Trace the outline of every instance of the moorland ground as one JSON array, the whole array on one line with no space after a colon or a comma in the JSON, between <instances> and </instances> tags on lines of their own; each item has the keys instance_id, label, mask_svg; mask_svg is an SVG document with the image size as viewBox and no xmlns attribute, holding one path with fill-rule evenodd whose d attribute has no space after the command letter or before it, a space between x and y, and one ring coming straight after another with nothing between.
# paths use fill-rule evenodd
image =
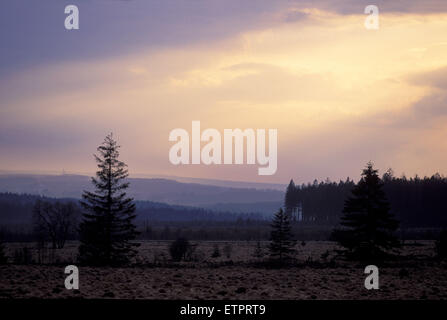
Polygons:
<instances>
[{"instance_id":1,"label":"moorland ground","mask_svg":"<svg viewBox=\"0 0 447 320\"><path fill-rule=\"evenodd\" d=\"M366 290L364 286L365 275L364 271L365 263L351 262L338 258L335 253L336 246L333 242L313 241L297 244L296 263L292 266L280 269L273 269L261 263L266 259L259 257L259 249L256 253L257 242L213 242L209 241L191 242L198 245L190 261L175 263L171 261L168 248L171 241L143 241L139 249L138 259L133 266L120 268L104 267L79 267L79 290L66 290L64 284L65 276L64 269L67 264L76 264L77 242L70 242L62 249L40 252L42 265L35 262L40 254L33 243L6 243L6 251L11 263L0 267L0 298L112 298L135 299L447 299L447 264L434 259L434 241L407 241L401 252L401 259L378 265L380 273L380 290ZM13 263L13 259L24 247L28 247L34 263L24 264ZM261 242L262 253L267 254L268 242ZM216 245L219 247L220 257L212 257Z\"/></svg>"}]
</instances>

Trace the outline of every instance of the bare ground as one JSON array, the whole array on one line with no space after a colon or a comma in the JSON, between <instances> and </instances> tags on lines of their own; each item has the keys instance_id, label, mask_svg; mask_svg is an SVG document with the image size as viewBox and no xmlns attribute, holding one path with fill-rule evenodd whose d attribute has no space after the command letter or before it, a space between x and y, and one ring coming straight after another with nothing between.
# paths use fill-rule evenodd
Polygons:
<instances>
[{"instance_id":1,"label":"bare ground","mask_svg":"<svg viewBox=\"0 0 447 320\"><path fill-rule=\"evenodd\" d=\"M198 255L195 262L190 262L179 265L171 264L166 253L164 259L159 257L162 251L167 253L167 242L145 242L140 249L140 266L121 268L102 268L80 267L80 290L67 290L64 286L64 263L69 264L76 251L76 243L70 243L65 249L59 250L57 258L59 265L13 265L0 266L0 298L112 298L135 299L447 299L447 265L432 259L433 242L420 242L416 245L406 247L403 253L407 258L405 262L390 263L385 266L378 266L380 271L380 290L365 290L364 285L364 266L357 263L338 262L330 263L332 253L326 258L324 252L332 252L334 244L327 242L309 242L304 245L298 244L298 266L278 270L253 266L246 261L256 262L253 253L256 244L252 242L217 243L221 250L226 243L232 245L232 252L230 257L209 258L216 242L201 242L198 246ZM9 244L8 249L10 254L24 244ZM153 265L161 262L163 267Z\"/></svg>"}]
</instances>

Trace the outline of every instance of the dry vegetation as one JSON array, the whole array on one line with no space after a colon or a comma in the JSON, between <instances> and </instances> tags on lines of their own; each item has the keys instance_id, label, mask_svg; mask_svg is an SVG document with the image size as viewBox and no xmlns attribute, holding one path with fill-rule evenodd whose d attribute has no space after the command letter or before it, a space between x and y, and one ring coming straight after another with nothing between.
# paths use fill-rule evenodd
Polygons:
<instances>
[{"instance_id":1,"label":"dry vegetation","mask_svg":"<svg viewBox=\"0 0 447 320\"><path fill-rule=\"evenodd\" d=\"M11 264L0 267L0 298L114 298L137 299L447 299L447 265L434 259L433 242L429 241L410 242L403 251L404 259L380 266L380 290L367 291L363 285L364 280L363 265L336 259L333 253L335 246L332 242L316 242L298 243L297 264L292 267L276 270L257 265L262 259L254 256L256 242L199 242L192 257L193 261L174 263L170 260L168 249L169 242L156 242L148 241L141 245L139 259L134 266L125 268L102 268L80 267L80 290L69 291L64 288L64 265L74 263L77 251L77 243L69 243L64 249L56 250L55 255L43 254L44 261L51 264L43 265L33 264L25 265ZM27 245L14 243L7 245L7 253L11 260L17 250ZM216 258L210 258L217 243L221 256ZM29 244L34 261L38 258L38 251ZM229 258L225 255L224 246L231 246L231 254ZM267 243L263 242L262 246L266 252Z\"/></svg>"}]
</instances>

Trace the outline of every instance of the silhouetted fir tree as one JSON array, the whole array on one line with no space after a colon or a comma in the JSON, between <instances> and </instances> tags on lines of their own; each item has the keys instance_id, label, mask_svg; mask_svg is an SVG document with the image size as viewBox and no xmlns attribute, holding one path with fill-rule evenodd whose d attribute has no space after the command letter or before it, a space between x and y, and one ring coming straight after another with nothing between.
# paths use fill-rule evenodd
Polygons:
<instances>
[{"instance_id":1,"label":"silhouetted fir tree","mask_svg":"<svg viewBox=\"0 0 447 320\"><path fill-rule=\"evenodd\" d=\"M390 212L390 205L383 190L383 184L378 175L378 171L373 169L373 165L370 161L363 171L361 179L357 185L352 189L352 196L347 199L343 210L344 215L341 220L342 229L334 230L333 237L338 243L346 249L344 253L350 258L362 260L375 260L382 259L400 246L400 244L394 233L398 227L398 222Z\"/></svg>"},{"instance_id":2,"label":"silhouetted fir tree","mask_svg":"<svg viewBox=\"0 0 447 320\"><path fill-rule=\"evenodd\" d=\"M281 207L275 215L271 225L272 229L270 238L271 242L269 247L270 253L270 257L275 260L281 264L286 261L291 259L295 249L294 249L296 242L293 238L291 230L291 216L283 211Z\"/></svg>"},{"instance_id":3,"label":"silhouetted fir tree","mask_svg":"<svg viewBox=\"0 0 447 320\"><path fill-rule=\"evenodd\" d=\"M119 154L117 142L113 138L111 133L97 149L99 155L94 155L99 169L96 173L96 178L92 177L92 182L95 187L95 192L84 191L81 204L86 211L83 215L83 220L80 226L80 236L79 259L81 263L91 265L119 265L129 263L130 259L135 256L136 252L134 248L140 244L132 242L138 234L133 223L135 208L132 198L126 197L124 190L128 188L129 184L122 181L129 175L125 163L118 160Z\"/></svg>"}]
</instances>

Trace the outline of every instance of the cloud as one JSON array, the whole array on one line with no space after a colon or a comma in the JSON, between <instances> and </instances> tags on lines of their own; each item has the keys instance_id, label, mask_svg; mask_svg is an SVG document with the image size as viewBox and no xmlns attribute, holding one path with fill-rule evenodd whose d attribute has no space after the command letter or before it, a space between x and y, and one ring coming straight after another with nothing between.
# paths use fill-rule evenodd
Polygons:
<instances>
[{"instance_id":1,"label":"cloud","mask_svg":"<svg viewBox=\"0 0 447 320\"><path fill-rule=\"evenodd\" d=\"M37 1L5 0L0 2L0 20L2 24L0 31L0 41L2 49L0 53L0 74L7 76L17 71L57 62L76 61L106 57L110 58L149 48L180 47L184 45L226 37L236 34L243 30L264 26L269 22L259 18L281 5L275 1L257 1L256 6L244 1L127 1L110 1L106 0L69 2L57 0ZM79 8L80 30L68 31L64 29L64 9L66 4L76 4Z\"/></svg>"},{"instance_id":2,"label":"cloud","mask_svg":"<svg viewBox=\"0 0 447 320\"><path fill-rule=\"evenodd\" d=\"M102 57L114 57L149 48L174 47L232 37L243 32L273 27L285 21L294 22L309 19L308 8L340 15L363 15L363 10L371 2L366 0L316 0L267 0L245 1L236 0L218 1L187 1L183 0L169 1L110 1L104 0L88 1L73 1L78 5L80 12L80 29L75 31L66 31L63 26L65 5L73 3L59 0L35 1L13 0L1 0L0 5L0 20L2 24L0 31L0 74L8 76L17 71L56 62L77 61ZM423 2L416 0L378 0L374 2L384 14L395 13L441 13L447 11L447 6L444 0L428 0Z\"/></svg>"},{"instance_id":3,"label":"cloud","mask_svg":"<svg viewBox=\"0 0 447 320\"><path fill-rule=\"evenodd\" d=\"M367 160L376 160L379 166L393 166L399 171L415 172L422 168L437 170L444 159L445 148L441 141L445 80L443 68L447 65L447 46L443 45L447 23L446 14L382 14L381 29L377 32L365 31L363 10L355 14L313 8L305 10L306 18L284 20L288 12L302 12L293 4L288 4L265 14L266 6L253 13L245 3L241 12L251 17L241 29L226 24L242 16L219 16L219 7L207 8L214 14L197 22L197 26L207 29L207 21L217 15L206 37L190 39L186 37L161 47L152 37L147 48L129 46L129 52L112 54L105 53L87 58L74 54L67 61L63 58L50 64L32 64L32 68L15 73L0 80L2 101L0 122L2 137L0 141L1 163L13 169L53 169L64 162L66 170L93 171L92 153L105 134L114 131L123 146L123 153L133 172L248 180L269 179L264 181L283 182L297 176L299 181L308 181L316 177L355 177ZM256 168L174 167L168 161L168 134L174 127L190 130L191 120L200 120L204 128L279 128L278 175L261 179L256 174ZM141 33L148 29L139 13L124 12L141 25ZM178 27L187 24L188 13L181 17L165 8L160 11L179 18ZM424 150L426 161L413 157L417 150ZM117 35L115 45L122 45L121 35ZM235 9L237 5L232 3L225 10ZM430 150L438 143L440 150Z\"/></svg>"},{"instance_id":4,"label":"cloud","mask_svg":"<svg viewBox=\"0 0 447 320\"><path fill-rule=\"evenodd\" d=\"M287 22L294 22L306 20L308 17L308 13L302 10L294 8L290 8L285 14L284 21Z\"/></svg>"},{"instance_id":5,"label":"cloud","mask_svg":"<svg viewBox=\"0 0 447 320\"><path fill-rule=\"evenodd\" d=\"M399 117L393 124L402 127L418 127L426 129L441 124L445 126L447 122L447 67L444 66L436 69L411 75L407 77L407 81L412 84L417 86L430 88L426 95L414 103L404 112Z\"/></svg>"},{"instance_id":6,"label":"cloud","mask_svg":"<svg viewBox=\"0 0 447 320\"><path fill-rule=\"evenodd\" d=\"M408 81L413 84L421 86L428 86L440 89L447 90L447 66L433 70L432 70L415 74L408 76Z\"/></svg>"}]
</instances>

